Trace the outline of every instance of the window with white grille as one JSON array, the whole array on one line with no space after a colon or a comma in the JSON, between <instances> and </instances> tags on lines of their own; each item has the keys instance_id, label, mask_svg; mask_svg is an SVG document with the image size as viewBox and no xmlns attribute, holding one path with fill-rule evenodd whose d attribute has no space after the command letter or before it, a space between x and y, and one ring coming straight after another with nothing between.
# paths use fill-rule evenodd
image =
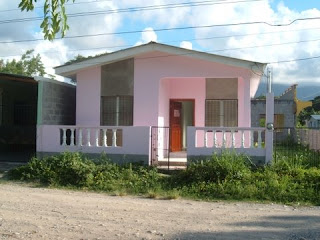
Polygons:
<instances>
[{"instance_id":1,"label":"window with white grille","mask_svg":"<svg viewBox=\"0 0 320 240\"><path fill-rule=\"evenodd\" d=\"M104 126L132 126L133 124L133 96L102 96L101 99L101 125Z\"/></svg>"},{"instance_id":2,"label":"window with white grille","mask_svg":"<svg viewBox=\"0 0 320 240\"><path fill-rule=\"evenodd\" d=\"M205 110L205 126L212 127L237 127L238 125L238 101L236 100L222 100L210 99L206 99Z\"/></svg>"}]
</instances>

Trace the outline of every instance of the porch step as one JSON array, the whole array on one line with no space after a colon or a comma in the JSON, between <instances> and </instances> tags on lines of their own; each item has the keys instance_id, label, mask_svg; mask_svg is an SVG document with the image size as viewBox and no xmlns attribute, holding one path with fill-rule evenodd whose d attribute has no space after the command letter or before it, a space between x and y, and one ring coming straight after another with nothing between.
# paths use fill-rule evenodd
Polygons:
<instances>
[{"instance_id":1,"label":"porch step","mask_svg":"<svg viewBox=\"0 0 320 240\"><path fill-rule=\"evenodd\" d=\"M164 159L158 160L158 166L169 166L167 165L172 166L187 166L187 159L185 158L170 158L169 161L169 165L168 163L168 159Z\"/></svg>"},{"instance_id":2,"label":"porch step","mask_svg":"<svg viewBox=\"0 0 320 240\"><path fill-rule=\"evenodd\" d=\"M187 162L171 162L170 160L169 165L170 166L187 166ZM159 166L168 166L168 162L161 161L161 163L159 160L158 165Z\"/></svg>"}]
</instances>

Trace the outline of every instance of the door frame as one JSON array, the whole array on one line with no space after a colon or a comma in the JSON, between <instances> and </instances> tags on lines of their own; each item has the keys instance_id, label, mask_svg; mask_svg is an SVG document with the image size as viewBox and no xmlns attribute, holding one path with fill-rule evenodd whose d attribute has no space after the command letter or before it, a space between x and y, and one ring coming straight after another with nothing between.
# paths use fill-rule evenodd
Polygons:
<instances>
[{"instance_id":1,"label":"door frame","mask_svg":"<svg viewBox=\"0 0 320 240\"><path fill-rule=\"evenodd\" d=\"M170 111L170 107L172 102L192 102L193 106L192 126L195 126L195 99L193 98L170 98L169 101L168 113L169 127L170 137L171 135L171 124L170 126L171 121L170 117L171 117ZM172 144L170 140L169 147L170 151L168 152L171 152L171 146L172 148L171 144ZM181 140L182 138L183 130L182 132L181 130Z\"/></svg>"}]
</instances>

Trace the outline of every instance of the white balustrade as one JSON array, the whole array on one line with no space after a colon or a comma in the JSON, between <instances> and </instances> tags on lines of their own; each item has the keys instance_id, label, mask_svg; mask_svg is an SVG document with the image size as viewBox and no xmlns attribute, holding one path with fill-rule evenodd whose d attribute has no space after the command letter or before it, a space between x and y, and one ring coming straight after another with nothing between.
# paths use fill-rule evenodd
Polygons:
<instances>
[{"instance_id":1,"label":"white balustrade","mask_svg":"<svg viewBox=\"0 0 320 240\"><path fill-rule=\"evenodd\" d=\"M70 142L70 146L74 146L74 142L75 138L74 136L75 132L75 129L70 129L71 131Z\"/></svg>"},{"instance_id":2,"label":"white balustrade","mask_svg":"<svg viewBox=\"0 0 320 240\"><path fill-rule=\"evenodd\" d=\"M245 147L245 143L244 145L245 141L245 131L243 130L241 130L241 148L244 148Z\"/></svg>"},{"instance_id":3,"label":"white balustrade","mask_svg":"<svg viewBox=\"0 0 320 240\"><path fill-rule=\"evenodd\" d=\"M222 147L225 148L226 146L226 139L225 130L223 130L222 133Z\"/></svg>"},{"instance_id":4,"label":"white balustrade","mask_svg":"<svg viewBox=\"0 0 320 240\"><path fill-rule=\"evenodd\" d=\"M63 134L62 141L63 139L62 144L64 146L68 145L66 143L67 136L66 138L66 128L62 128Z\"/></svg>"},{"instance_id":5,"label":"white balustrade","mask_svg":"<svg viewBox=\"0 0 320 240\"><path fill-rule=\"evenodd\" d=\"M112 139L112 145L113 147L117 147L117 129L112 129L113 134Z\"/></svg>"},{"instance_id":6,"label":"white balustrade","mask_svg":"<svg viewBox=\"0 0 320 240\"><path fill-rule=\"evenodd\" d=\"M195 147L200 148L229 148L233 149L240 148L244 149L245 148L263 148L263 142L262 135L266 130L263 128L234 128L236 127L230 128L224 127L220 128L202 127L195 127L195 132L194 139ZM199 136L203 136L203 138L199 138ZM200 142L203 141L203 143Z\"/></svg>"},{"instance_id":7,"label":"white balustrade","mask_svg":"<svg viewBox=\"0 0 320 240\"><path fill-rule=\"evenodd\" d=\"M232 141L231 148L235 148L235 133L233 129L231 131L231 135Z\"/></svg>"},{"instance_id":8,"label":"white balustrade","mask_svg":"<svg viewBox=\"0 0 320 240\"><path fill-rule=\"evenodd\" d=\"M98 127L100 128L92 127L75 127L65 126L60 129L62 139L61 146L70 146L75 147L73 146L81 147L85 146L86 147L121 147L117 145L118 139L118 135L122 139L122 132L119 132L119 128L105 127ZM108 133L111 133L111 144L108 145ZM85 139L85 145L83 145L83 139ZM94 145L91 144L91 141L94 141ZM93 136L95 137L91 136L91 131Z\"/></svg>"},{"instance_id":9,"label":"white balustrade","mask_svg":"<svg viewBox=\"0 0 320 240\"><path fill-rule=\"evenodd\" d=\"M208 147L208 138L207 137L208 131L204 131L204 146L207 147Z\"/></svg>"},{"instance_id":10,"label":"white balustrade","mask_svg":"<svg viewBox=\"0 0 320 240\"><path fill-rule=\"evenodd\" d=\"M99 134L100 130L98 129L96 129L95 139L95 143L96 147L99 147Z\"/></svg>"},{"instance_id":11,"label":"white balustrade","mask_svg":"<svg viewBox=\"0 0 320 240\"><path fill-rule=\"evenodd\" d=\"M86 146L90 147L91 145L91 129L88 128L87 131L87 142Z\"/></svg>"},{"instance_id":12,"label":"white balustrade","mask_svg":"<svg viewBox=\"0 0 320 240\"><path fill-rule=\"evenodd\" d=\"M107 142L107 129L103 129L103 145L104 147L108 147Z\"/></svg>"},{"instance_id":13,"label":"white balustrade","mask_svg":"<svg viewBox=\"0 0 320 240\"><path fill-rule=\"evenodd\" d=\"M82 140L82 129L79 129L79 139L78 146L80 146L81 147L83 143Z\"/></svg>"}]
</instances>

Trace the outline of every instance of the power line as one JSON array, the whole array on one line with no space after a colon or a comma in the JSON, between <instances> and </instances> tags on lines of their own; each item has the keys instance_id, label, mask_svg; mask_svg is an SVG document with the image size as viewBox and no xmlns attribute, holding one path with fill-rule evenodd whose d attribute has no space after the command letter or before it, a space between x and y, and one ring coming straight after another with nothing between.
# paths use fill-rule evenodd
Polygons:
<instances>
[{"instance_id":1,"label":"power line","mask_svg":"<svg viewBox=\"0 0 320 240\"><path fill-rule=\"evenodd\" d=\"M210 5L225 4L242 3L246 2L250 2L267 1L265 0L241 0L233 1L217 0L213 1L212 0L208 1L188 2L174 4L152 5L141 7L128 8L120 9L114 9L102 11L82 12L77 13L67 14L68 18L97 15L106 14L124 13L129 12L144 11L155 10L164 9L168 9L184 7L193 7ZM41 17L22 18L18 19L12 19L4 20L0 21L0 24L5 24L10 23L21 22L34 21L43 20L44 16L39 16Z\"/></svg>"},{"instance_id":2,"label":"power line","mask_svg":"<svg viewBox=\"0 0 320 240\"><path fill-rule=\"evenodd\" d=\"M195 52L191 52L180 54L171 54L155 56L147 57L138 57L134 59L141 60L145 60L159 58L177 57L182 56L188 56L200 53L197 51ZM315 57L298 58L296 59L284 60L269 62L266 64L278 64L292 62L304 61L316 59L320 58L320 56L313 56ZM78 65L87 64L84 59L84 61L73 63L71 64L74 65ZM95 61L90 63L95 64L101 64L105 62L100 61ZM213 54L216 52L214 51L208 51L203 53L209 53ZM54 66L47 66L50 67L56 67ZM227 57L229 56L224 56ZM106 54L108 54L107 52ZM111 52L110 54L112 54Z\"/></svg>"},{"instance_id":3,"label":"power line","mask_svg":"<svg viewBox=\"0 0 320 240\"><path fill-rule=\"evenodd\" d=\"M277 46L284 45L293 44L306 43L311 42L320 41L320 37L319 39L303 40L292 42L277 43L271 44L259 45L243 47L234 48L220 49L209 51L213 53L227 51L232 51L245 49L256 48L273 46ZM103 49L118 48L122 48L129 47L132 45L120 45L116 46L108 46L92 48L78 49L71 49L66 52L83 51L89 51ZM176 41L173 41L161 42L165 44L168 43L185 41L195 41L208 40L212 38L199 38L197 39L188 39ZM8 56L0 56L3 58L19 56L22 56L20 55L12 55ZM41 53L56 53L59 51L48 51L46 52L38 52Z\"/></svg>"},{"instance_id":4,"label":"power line","mask_svg":"<svg viewBox=\"0 0 320 240\"><path fill-rule=\"evenodd\" d=\"M304 97L301 98L304 99L314 96L319 93L320 93L320 91L318 91L308 96Z\"/></svg>"},{"instance_id":5,"label":"power line","mask_svg":"<svg viewBox=\"0 0 320 240\"><path fill-rule=\"evenodd\" d=\"M95 3L106 2L110 2L113 0L95 0L93 1L80 1L82 2L78 1L73 3L66 3L65 6L73 5L86 4ZM3 12L20 11L22 11L19 8L16 8L12 9L0 10L0 13ZM35 9L43 9L44 7L44 5L40 6L37 6L33 8Z\"/></svg>"},{"instance_id":6,"label":"power line","mask_svg":"<svg viewBox=\"0 0 320 240\"><path fill-rule=\"evenodd\" d=\"M303 61L309 60L316 59L320 58L320 56L314 56L314 57L298 58L299 59L285 60L277 61L273 62L269 62L269 64L273 64L286 63L292 62Z\"/></svg>"},{"instance_id":7,"label":"power line","mask_svg":"<svg viewBox=\"0 0 320 240\"><path fill-rule=\"evenodd\" d=\"M316 17L318 18L302 18L293 20L291 23L287 24L277 24L273 25L266 22L247 22L239 23L221 24L205 25L193 26L185 27L165 28L145 30L137 30L129 31L113 32L115 33L110 32L106 33L90 34L67 36L63 38L57 38L54 40L69 39L79 38L92 37L105 36L112 35L133 34L135 33L150 32L154 31L155 32L169 31L176 30L180 30L195 29L202 28L221 27L234 26L245 25L262 24L266 24L270 26L278 27L283 26L287 26L292 24L297 21L313 20L317 20L320 19L320 17ZM40 38L36 39L26 39L22 40L4 41L0 42L0 44L6 44L24 42L44 41L44 39ZM246 36L244 35L237 35L240 36ZM250 34L245 34L248 35L252 35Z\"/></svg>"}]
</instances>

